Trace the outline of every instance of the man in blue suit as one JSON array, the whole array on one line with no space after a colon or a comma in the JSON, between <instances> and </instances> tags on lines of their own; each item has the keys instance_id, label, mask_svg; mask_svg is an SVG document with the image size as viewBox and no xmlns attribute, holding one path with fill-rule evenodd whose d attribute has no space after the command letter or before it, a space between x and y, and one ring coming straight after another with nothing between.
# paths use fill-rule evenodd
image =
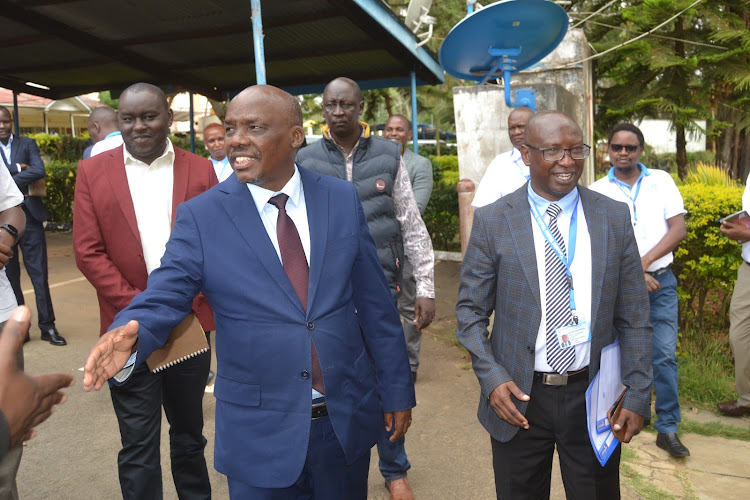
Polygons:
<instances>
[{"instance_id":1,"label":"man in blue suit","mask_svg":"<svg viewBox=\"0 0 750 500\"><path fill-rule=\"evenodd\" d=\"M377 442L379 426L396 427L392 440L400 439L409 427L415 399L402 329L356 190L350 183L307 171L293 162L304 139L300 106L294 97L272 86L249 86L231 101L226 118L226 148L234 174L213 189L180 205L161 266L150 275L147 288L116 316L110 332L101 337L85 364L84 389L98 389L113 376L122 381L134 365L140 364L167 340L168 332L189 312L193 297L202 290L214 310L218 334L215 347L218 363L214 393L216 400L215 468L227 475L231 498L265 498L366 499L370 449Z\"/></svg>"},{"instance_id":2,"label":"man in blue suit","mask_svg":"<svg viewBox=\"0 0 750 500\"><path fill-rule=\"evenodd\" d=\"M25 303L20 283L19 246L23 255L25 267L34 288L38 318L38 325L41 331L41 338L56 346L66 346L66 341L56 329L54 312L52 304L48 281L47 248L43 222L49 219L49 214L45 207L41 196L31 195L29 188L34 181L45 178L46 174L45 168L40 156L38 147L33 139L12 135L12 116L7 108L0 106L0 151L4 164L10 172L16 184L24 196L24 202L22 206L26 216L26 231L13 249L14 256L6 267L7 275L16 296L19 306Z\"/></svg>"}]
</instances>

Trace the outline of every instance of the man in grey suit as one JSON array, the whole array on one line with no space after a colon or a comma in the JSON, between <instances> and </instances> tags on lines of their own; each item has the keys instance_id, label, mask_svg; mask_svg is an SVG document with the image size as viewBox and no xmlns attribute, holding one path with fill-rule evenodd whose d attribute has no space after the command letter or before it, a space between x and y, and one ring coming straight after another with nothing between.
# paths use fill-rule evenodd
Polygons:
<instances>
[{"instance_id":1,"label":"man in grey suit","mask_svg":"<svg viewBox=\"0 0 750 500\"><path fill-rule=\"evenodd\" d=\"M433 187L433 171L432 163L429 159L414 152L407 147L407 143L412 140L413 134L410 121L403 115L397 114L389 117L385 124L384 137L399 144L401 152L409 177L420 214L423 216L430 199ZM398 299L398 309L405 321L403 325L412 376L416 383L422 336L422 326L416 324L415 317L416 282L413 272L413 266L406 256L404 258L402 292Z\"/></svg>"},{"instance_id":2,"label":"man in grey suit","mask_svg":"<svg viewBox=\"0 0 750 500\"><path fill-rule=\"evenodd\" d=\"M651 328L649 322L649 304L639 254L626 205L576 185L591 147L584 144L580 127L566 114L546 111L531 118L526 126L522 157L530 169L530 182L516 191L476 211L471 235L463 263L457 307L457 338L469 350L481 390L478 418L491 436L497 498L549 498L552 457L557 447L567 498L619 499L619 446L604 468L596 460L587 434L585 390L599 368L601 349L620 339L622 383L629 388L620 417L613 428L624 431L622 442L627 442L642 429L643 417L650 413L651 371ZM495 316L491 336L487 329L492 312ZM566 334L571 345L561 341Z\"/></svg>"}]
</instances>

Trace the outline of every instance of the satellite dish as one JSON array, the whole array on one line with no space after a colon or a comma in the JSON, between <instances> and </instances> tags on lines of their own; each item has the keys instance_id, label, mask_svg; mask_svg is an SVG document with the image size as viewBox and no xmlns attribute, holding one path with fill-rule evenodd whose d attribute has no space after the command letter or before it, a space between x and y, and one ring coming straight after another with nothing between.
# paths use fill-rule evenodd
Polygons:
<instances>
[{"instance_id":1,"label":"satellite dish","mask_svg":"<svg viewBox=\"0 0 750 500\"><path fill-rule=\"evenodd\" d=\"M421 40L416 46L420 47L429 41L433 32L433 27L437 20L428 14L433 0L411 0L406 12L405 21L406 26ZM423 25L427 25L427 32L417 33Z\"/></svg>"},{"instance_id":2,"label":"satellite dish","mask_svg":"<svg viewBox=\"0 0 750 500\"><path fill-rule=\"evenodd\" d=\"M523 70L538 62L554 50L566 34L569 22L567 13L562 7L547 0L505 0L485 7L470 14L457 24L448 34L439 51L440 64L447 73L460 79L476 81L480 85L499 77L504 78L506 103L509 107L528 106L534 109L533 89L529 95L515 93L522 98L510 103L510 74Z\"/></svg>"}]
</instances>

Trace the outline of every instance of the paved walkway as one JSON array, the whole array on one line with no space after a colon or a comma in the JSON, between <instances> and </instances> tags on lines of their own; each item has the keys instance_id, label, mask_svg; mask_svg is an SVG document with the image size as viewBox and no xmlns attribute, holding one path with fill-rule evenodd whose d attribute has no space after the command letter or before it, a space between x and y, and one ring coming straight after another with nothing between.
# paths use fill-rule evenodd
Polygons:
<instances>
[{"instance_id":1,"label":"paved walkway","mask_svg":"<svg viewBox=\"0 0 750 500\"><path fill-rule=\"evenodd\" d=\"M76 500L86 498L115 499L119 497L116 460L120 440L107 389L91 394L83 393L81 367L98 334L98 308L94 290L75 268L70 245L70 234L49 234L50 280L58 328L70 344L66 347L54 347L40 340L36 324L32 328L32 340L25 348L27 370L31 372L62 371L73 374L77 385L68 390L69 399L50 420L39 427L37 437L26 445L18 479L21 498L25 500ZM414 412L414 424L407 436L407 451L412 464L409 479L419 499L490 499L494 493L489 437L476 420L478 385L462 349L454 344L455 321L453 310L457 288L459 264L441 261L437 267L438 318L425 334L419 380L416 386L418 405ZM655 433L643 432L627 447L623 467L623 499L641 499L632 486L657 488L668 495L654 498L750 499L750 443L686 434L681 437L693 455L684 461L672 460L654 444ZM215 400L209 393L204 400L205 432L208 442L206 452L215 499L228 498L225 478L212 469ZM377 469L377 455L374 451L370 479L370 499L380 500L388 497ZM168 453L162 453L165 499L177 499L171 480ZM564 493L559 474L554 472L552 499L564 499ZM695 414L687 408L684 412L686 419L721 420L710 412ZM750 427L750 418L726 420L732 424ZM33 304L33 295L24 274L24 288L28 302ZM162 450L167 451L166 424L162 430Z\"/></svg>"}]
</instances>

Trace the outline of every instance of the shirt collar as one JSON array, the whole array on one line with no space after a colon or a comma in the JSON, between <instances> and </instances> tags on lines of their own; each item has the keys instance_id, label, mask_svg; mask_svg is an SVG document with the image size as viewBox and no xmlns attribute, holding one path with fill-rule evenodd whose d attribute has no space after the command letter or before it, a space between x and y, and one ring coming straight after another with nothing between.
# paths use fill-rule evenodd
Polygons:
<instances>
[{"instance_id":1,"label":"shirt collar","mask_svg":"<svg viewBox=\"0 0 750 500\"><path fill-rule=\"evenodd\" d=\"M151 164L152 164L163 158L168 157L173 161L175 153L174 152L174 147L169 139L167 138L164 152L160 156L153 160ZM130 163L140 164L150 166L144 162L136 158L130 153L125 145L123 145L123 149L124 161L126 165Z\"/></svg>"},{"instance_id":2,"label":"shirt collar","mask_svg":"<svg viewBox=\"0 0 750 500\"><path fill-rule=\"evenodd\" d=\"M121 133L120 131L115 131L106 135L104 139L106 139L105 140L122 134Z\"/></svg>"},{"instance_id":3,"label":"shirt collar","mask_svg":"<svg viewBox=\"0 0 750 500\"><path fill-rule=\"evenodd\" d=\"M228 164L228 156L225 156L222 160L216 161L218 160L213 159L213 157L209 156L210 161L215 165L219 165Z\"/></svg>"},{"instance_id":4,"label":"shirt collar","mask_svg":"<svg viewBox=\"0 0 750 500\"><path fill-rule=\"evenodd\" d=\"M615 182L619 184L627 186L628 188L632 187L630 185L621 181L615 177L615 168L613 165L610 169L607 175L610 182ZM638 166L641 172L638 180L646 176L652 175L649 171L646 166L641 163L638 163Z\"/></svg>"},{"instance_id":5,"label":"shirt collar","mask_svg":"<svg viewBox=\"0 0 750 500\"><path fill-rule=\"evenodd\" d=\"M522 159L521 154L519 149L514 147L511 151L510 153L510 157L512 161L516 161Z\"/></svg>"},{"instance_id":6,"label":"shirt collar","mask_svg":"<svg viewBox=\"0 0 750 500\"><path fill-rule=\"evenodd\" d=\"M296 164L295 165L293 175L283 188L279 191L272 191L251 183L246 183L252 195L259 214L262 213L271 198L280 193L288 195L290 201L295 207L299 205L302 194L302 184L300 174Z\"/></svg>"},{"instance_id":7,"label":"shirt collar","mask_svg":"<svg viewBox=\"0 0 750 500\"><path fill-rule=\"evenodd\" d=\"M8 148L10 147L12 143L14 138L14 134L12 133L11 132L7 145L3 144L0 141L0 146L5 147L3 148Z\"/></svg>"},{"instance_id":8,"label":"shirt collar","mask_svg":"<svg viewBox=\"0 0 750 500\"><path fill-rule=\"evenodd\" d=\"M579 195L577 186L576 188L559 200L554 201L554 203L558 205L568 217L572 217L573 211L577 204ZM553 202L548 200L540 196L532 190L531 182L529 182L527 188L529 201L535 205L541 214L545 214L547 209Z\"/></svg>"}]
</instances>

